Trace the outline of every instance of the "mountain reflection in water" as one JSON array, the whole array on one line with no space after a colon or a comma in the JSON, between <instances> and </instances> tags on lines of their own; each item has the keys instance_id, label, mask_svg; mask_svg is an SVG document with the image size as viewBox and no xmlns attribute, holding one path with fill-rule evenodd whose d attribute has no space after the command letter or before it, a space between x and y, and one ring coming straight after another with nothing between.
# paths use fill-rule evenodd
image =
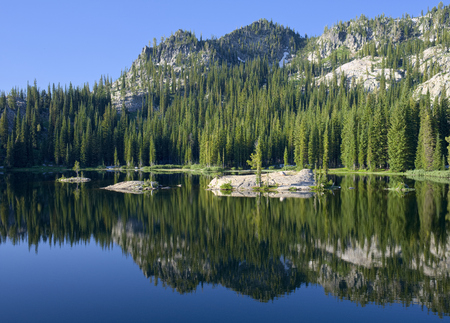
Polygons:
<instances>
[{"instance_id":1,"label":"mountain reflection in water","mask_svg":"<svg viewBox=\"0 0 450 323\"><path fill-rule=\"evenodd\" d=\"M40 243L61 244L83 243L92 239L105 248L117 243L129 255L151 281L159 281L180 293L190 293L203 283L219 284L264 303L290 293L303 285L320 284L330 295L364 305L369 303L388 304L397 302L423 305L441 316L450 314L450 244L449 231L450 209L448 185L417 181L413 184L416 191L405 195L383 190L386 185L385 179L373 177L342 177L336 179L343 188L331 194L318 195L305 199L287 199L283 201L267 198L219 197L204 189L210 178L190 175L156 175L152 177L165 185L183 184L169 190L143 195L122 194L98 189L114 181L125 180L124 175L91 173L92 182L80 185L55 183L53 175L38 175L14 173L3 176L6 180L0 183L0 238L3 243L7 238L14 243L25 242L37 250ZM127 174L128 179L139 175Z\"/></svg>"}]
</instances>

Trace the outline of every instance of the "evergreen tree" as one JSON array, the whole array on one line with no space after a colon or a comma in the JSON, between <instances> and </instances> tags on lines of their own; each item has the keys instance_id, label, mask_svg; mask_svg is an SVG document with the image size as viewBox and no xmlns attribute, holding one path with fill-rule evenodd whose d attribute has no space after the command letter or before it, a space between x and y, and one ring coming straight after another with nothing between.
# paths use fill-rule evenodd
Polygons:
<instances>
[{"instance_id":1,"label":"evergreen tree","mask_svg":"<svg viewBox=\"0 0 450 323\"><path fill-rule=\"evenodd\" d=\"M255 144L255 151L250 155L251 160L247 160L247 164L251 166L252 169L256 169L256 183L258 187L261 187L261 180L262 160L262 152L261 150L262 142L260 138L259 137L257 141Z\"/></svg>"},{"instance_id":2,"label":"evergreen tree","mask_svg":"<svg viewBox=\"0 0 450 323\"><path fill-rule=\"evenodd\" d=\"M285 170L288 165L288 150L286 145L284 153L284 169L285 167Z\"/></svg>"},{"instance_id":3,"label":"evergreen tree","mask_svg":"<svg viewBox=\"0 0 450 323\"><path fill-rule=\"evenodd\" d=\"M390 169L395 172L405 171L407 167L408 159L408 150L406 132L406 113L404 109L403 105L399 105L394 108L391 115L389 132L388 133L388 147L389 161Z\"/></svg>"},{"instance_id":4,"label":"evergreen tree","mask_svg":"<svg viewBox=\"0 0 450 323\"><path fill-rule=\"evenodd\" d=\"M415 165L416 169L431 170L433 165L433 157L435 149L435 143L432 128L430 116L428 112L424 111L421 118L420 127L416 157L415 161Z\"/></svg>"},{"instance_id":5,"label":"evergreen tree","mask_svg":"<svg viewBox=\"0 0 450 323\"><path fill-rule=\"evenodd\" d=\"M295 143L295 161L297 168L298 169L302 169L305 165L306 163L307 149L306 124L306 123L303 119L300 123L299 128L297 132Z\"/></svg>"},{"instance_id":6,"label":"evergreen tree","mask_svg":"<svg viewBox=\"0 0 450 323\"><path fill-rule=\"evenodd\" d=\"M8 135L8 131L7 116L6 109L4 109L0 119L0 149L1 147L5 148L7 147Z\"/></svg>"},{"instance_id":7,"label":"evergreen tree","mask_svg":"<svg viewBox=\"0 0 450 323\"><path fill-rule=\"evenodd\" d=\"M80 165L78 161L75 161L73 169L76 173L77 178L78 178L78 174L80 169Z\"/></svg>"},{"instance_id":8,"label":"evergreen tree","mask_svg":"<svg viewBox=\"0 0 450 323\"><path fill-rule=\"evenodd\" d=\"M355 107L351 110L347 111L345 118L344 126L342 132L342 144L341 142L342 159L344 166L350 169L356 169L357 153L356 128L355 111Z\"/></svg>"},{"instance_id":9,"label":"evergreen tree","mask_svg":"<svg viewBox=\"0 0 450 323\"><path fill-rule=\"evenodd\" d=\"M329 157L329 147L328 128L328 124L327 122L325 129L325 131L323 137L323 153L322 166L325 171L329 170L328 169Z\"/></svg>"},{"instance_id":10,"label":"evergreen tree","mask_svg":"<svg viewBox=\"0 0 450 323\"><path fill-rule=\"evenodd\" d=\"M439 134L439 132L436 137L436 143L433 155L432 170L443 170L445 169L445 165L443 162L443 158L441 146L441 142Z\"/></svg>"},{"instance_id":11,"label":"evergreen tree","mask_svg":"<svg viewBox=\"0 0 450 323\"><path fill-rule=\"evenodd\" d=\"M115 167L119 167L120 166L120 162L118 158L117 147L115 147L114 156L114 165Z\"/></svg>"},{"instance_id":12,"label":"evergreen tree","mask_svg":"<svg viewBox=\"0 0 450 323\"><path fill-rule=\"evenodd\" d=\"M9 168L13 167L14 165L14 142L12 136L10 136L7 144L6 157L5 162L5 166Z\"/></svg>"}]
</instances>

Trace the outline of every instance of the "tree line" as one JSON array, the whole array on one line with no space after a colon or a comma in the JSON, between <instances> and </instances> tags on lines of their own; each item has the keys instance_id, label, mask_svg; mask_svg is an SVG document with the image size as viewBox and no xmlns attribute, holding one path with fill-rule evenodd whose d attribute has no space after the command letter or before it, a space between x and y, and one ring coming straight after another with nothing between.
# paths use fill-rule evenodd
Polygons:
<instances>
[{"instance_id":1,"label":"tree line","mask_svg":"<svg viewBox=\"0 0 450 323\"><path fill-rule=\"evenodd\" d=\"M444 90L440 98L432 101L429 94L418 98L412 96L415 87L441 71L436 64L425 65L423 72L413 61L419 59L426 48L434 45L446 51L447 36L439 38L440 43L409 39L405 42L384 44L374 51L368 45L360 51L382 58L379 90L368 93L361 84L347 82L344 75L333 77L331 81L316 84L316 79L329 69L334 70L329 60L310 61L303 58L300 51L297 59L289 66L282 68L266 57L259 57L246 63L230 64L211 60L207 65L193 59L178 71L166 64L154 65L150 59L144 67L149 68L147 81L141 83L146 89L141 109L129 113L124 105L120 112L112 106L113 80L102 76L91 89L88 84L81 87L53 85L42 91L35 83L20 91L16 89L0 94L0 164L9 167L24 167L43 164L72 165L79 160L82 166L113 165L141 166L159 164L182 164L223 165L229 167L245 167L258 141L263 167L287 163L303 167L345 167L355 169L389 168L395 171L414 169L436 170L443 169L449 155L446 148L449 137L450 110ZM385 76L385 68L403 68L405 77L399 82ZM126 86L124 73L121 83Z\"/></svg>"}]
</instances>

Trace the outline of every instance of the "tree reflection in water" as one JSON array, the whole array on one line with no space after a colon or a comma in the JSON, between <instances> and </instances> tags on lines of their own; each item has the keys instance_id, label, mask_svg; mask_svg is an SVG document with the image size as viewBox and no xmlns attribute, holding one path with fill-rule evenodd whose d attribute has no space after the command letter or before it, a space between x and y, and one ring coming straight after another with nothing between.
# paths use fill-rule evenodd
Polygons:
<instances>
[{"instance_id":1,"label":"tree reflection in water","mask_svg":"<svg viewBox=\"0 0 450 323\"><path fill-rule=\"evenodd\" d=\"M384 190L387 179L376 177L337 177L341 190L307 199L287 199L218 197L203 189L211 179L192 175L152 175L154 179L165 185L183 184L170 190L141 195L123 194L101 190L97 188L121 180L143 176L136 174L91 174L96 180L79 186L54 182L51 176L14 173L3 176L5 180L0 185L0 239L26 243L37 251L40 243L63 244L77 244L93 240L105 248L118 244L126 254L130 254L151 282L159 282L181 293L193 292L200 283L219 284L260 301L269 301L309 284L321 284L327 293L364 305L368 303L387 304L395 302L424 305L441 316L450 314L449 295L450 248L449 229L450 209L448 185L428 182L414 182L415 192L406 195Z\"/></svg>"}]
</instances>

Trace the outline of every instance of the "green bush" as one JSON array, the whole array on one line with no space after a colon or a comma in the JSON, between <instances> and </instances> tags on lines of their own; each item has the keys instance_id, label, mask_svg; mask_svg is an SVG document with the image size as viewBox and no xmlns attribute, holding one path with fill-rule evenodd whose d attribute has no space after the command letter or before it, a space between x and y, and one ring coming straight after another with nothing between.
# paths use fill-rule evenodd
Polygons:
<instances>
[{"instance_id":1,"label":"green bush","mask_svg":"<svg viewBox=\"0 0 450 323\"><path fill-rule=\"evenodd\" d=\"M233 190L233 188L230 182L226 183L225 183L220 186L220 190Z\"/></svg>"}]
</instances>

